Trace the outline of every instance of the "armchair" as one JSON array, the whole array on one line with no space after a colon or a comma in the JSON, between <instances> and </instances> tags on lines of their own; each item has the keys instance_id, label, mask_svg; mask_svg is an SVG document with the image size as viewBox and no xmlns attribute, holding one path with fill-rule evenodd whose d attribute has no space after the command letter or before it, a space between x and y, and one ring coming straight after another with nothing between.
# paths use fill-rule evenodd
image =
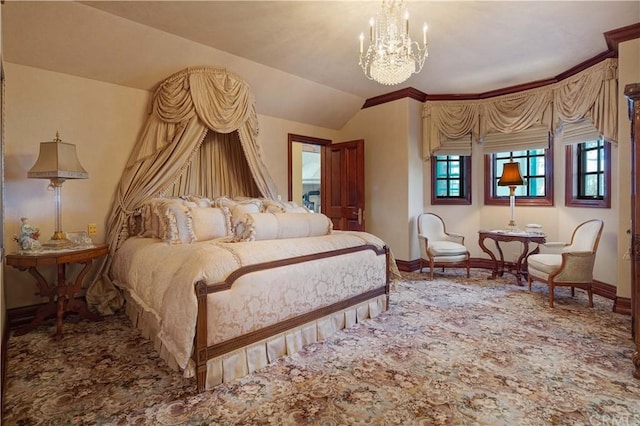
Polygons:
<instances>
[{"instance_id":1,"label":"armchair","mask_svg":"<svg viewBox=\"0 0 640 426\"><path fill-rule=\"evenodd\" d=\"M434 267L454 267L466 267L467 275L467 279L469 276L469 264L470 254L464 243L464 236L446 232L444 221L440 216L432 213L421 213L417 219L418 236L421 247L420 273L428 262L430 269L430 279L433 279Z\"/></svg>"},{"instance_id":2,"label":"armchair","mask_svg":"<svg viewBox=\"0 0 640 426\"><path fill-rule=\"evenodd\" d=\"M544 246L562 246L560 254L549 254L545 253L530 255L527 260L528 266L528 285L531 292L531 282L535 280L547 283L549 287L549 306L554 307L554 288L561 286L570 286L572 296L574 296L576 287L587 291L589 299L589 306L593 308L593 296L592 291L593 271L596 253L603 227L603 220L593 219L578 225L573 232L571 242L567 244L548 243Z\"/></svg>"}]
</instances>

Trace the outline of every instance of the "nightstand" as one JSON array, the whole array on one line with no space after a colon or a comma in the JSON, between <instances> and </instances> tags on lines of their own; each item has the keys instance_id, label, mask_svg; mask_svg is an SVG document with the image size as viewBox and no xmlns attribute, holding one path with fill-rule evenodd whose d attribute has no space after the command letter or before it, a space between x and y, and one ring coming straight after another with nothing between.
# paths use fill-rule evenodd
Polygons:
<instances>
[{"instance_id":1,"label":"nightstand","mask_svg":"<svg viewBox=\"0 0 640 426\"><path fill-rule=\"evenodd\" d=\"M87 247L53 250L45 250L37 252L25 252L17 254L7 254L5 263L22 271L27 271L35 278L38 289L36 294L49 299L48 303L38 309L34 318L31 323L17 330L14 334L21 335L33 330L45 319L56 314L57 320L55 338L59 340L62 336L62 325L63 317L66 312L76 312L83 318L93 321L99 321L104 319L99 315L90 311L84 301L76 297L81 293L84 278L89 271L93 260L108 254L108 245L95 245ZM57 266L57 284L47 282L38 270L39 267ZM67 282L66 271L66 265L75 263L84 265L73 282Z\"/></svg>"}]
</instances>

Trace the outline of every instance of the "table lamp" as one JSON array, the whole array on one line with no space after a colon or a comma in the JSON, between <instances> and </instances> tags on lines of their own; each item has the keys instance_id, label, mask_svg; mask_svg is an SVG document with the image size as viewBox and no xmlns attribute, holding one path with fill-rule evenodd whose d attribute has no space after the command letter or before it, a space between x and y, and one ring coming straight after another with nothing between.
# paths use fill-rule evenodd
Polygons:
<instances>
[{"instance_id":1,"label":"table lamp","mask_svg":"<svg viewBox=\"0 0 640 426\"><path fill-rule=\"evenodd\" d=\"M508 186L510 190L509 200L510 198L510 221L508 225L510 228L515 229L516 227L514 211L515 207L515 187L524 184L520 171L518 162L514 162L512 158L509 163L504 163L503 172L498 182L498 186Z\"/></svg>"},{"instance_id":2,"label":"table lamp","mask_svg":"<svg viewBox=\"0 0 640 426\"><path fill-rule=\"evenodd\" d=\"M74 244L66 238L66 234L62 231L61 218L61 187L64 181L68 179L88 179L88 174L79 162L76 151L75 145L63 142L60 138L58 131L54 140L49 142L41 142L38 159L34 165L28 172L28 177L33 178L50 179L49 188L53 188L55 201L55 232L49 241L43 244L44 247L53 248L61 248Z\"/></svg>"}]
</instances>

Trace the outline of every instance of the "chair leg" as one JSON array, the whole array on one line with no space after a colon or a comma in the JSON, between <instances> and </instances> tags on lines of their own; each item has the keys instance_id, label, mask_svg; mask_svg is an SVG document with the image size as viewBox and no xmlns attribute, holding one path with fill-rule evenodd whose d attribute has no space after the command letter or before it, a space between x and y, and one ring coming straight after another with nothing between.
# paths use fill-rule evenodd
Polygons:
<instances>
[{"instance_id":1,"label":"chair leg","mask_svg":"<svg viewBox=\"0 0 640 426\"><path fill-rule=\"evenodd\" d=\"M555 307L554 306L554 288L552 284L549 284L549 303L551 308Z\"/></svg>"},{"instance_id":2,"label":"chair leg","mask_svg":"<svg viewBox=\"0 0 640 426\"><path fill-rule=\"evenodd\" d=\"M575 297L575 287L571 287L571 296L574 297Z\"/></svg>"},{"instance_id":3,"label":"chair leg","mask_svg":"<svg viewBox=\"0 0 640 426\"><path fill-rule=\"evenodd\" d=\"M530 274L527 274L528 288L529 292L531 292L532 285L532 281L531 276Z\"/></svg>"},{"instance_id":4,"label":"chair leg","mask_svg":"<svg viewBox=\"0 0 640 426\"><path fill-rule=\"evenodd\" d=\"M466 264L466 268L467 278L470 278L470 270L469 259L467 259Z\"/></svg>"},{"instance_id":5,"label":"chair leg","mask_svg":"<svg viewBox=\"0 0 640 426\"><path fill-rule=\"evenodd\" d=\"M432 259L430 261L430 279L433 280L434 276L434 263Z\"/></svg>"},{"instance_id":6,"label":"chair leg","mask_svg":"<svg viewBox=\"0 0 640 426\"><path fill-rule=\"evenodd\" d=\"M590 287L586 290L588 291L589 303L589 307L593 308L593 295L592 288Z\"/></svg>"}]
</instances>

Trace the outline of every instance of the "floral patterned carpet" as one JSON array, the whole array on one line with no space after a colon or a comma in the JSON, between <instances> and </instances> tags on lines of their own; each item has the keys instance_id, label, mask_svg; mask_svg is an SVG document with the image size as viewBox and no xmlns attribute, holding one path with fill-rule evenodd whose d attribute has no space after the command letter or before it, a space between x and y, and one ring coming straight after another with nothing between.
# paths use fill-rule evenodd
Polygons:
<instances>
[{"instance_id":1,"label":"floral patterned carpet","mask_svg":"<svg viewBox=\"0 0 640 426\"><path fill-rule=\"evenodd\" d=\"M53 333L53 322L23 336L9 338L3 425L84 424L117 425L142 424L218 424L291 425L295 424L360 425L583 425L640 424L640 381L632 378L630 318L611 312L612 301L595 296L595 308L588 308L585 294L577 289L575 298L570 297L570 289L556 289L556 308L547 307L547 288L537 282L530 294L525 287L517 287L512 276L487 281L488 272L474 269L470 280L455 271L439 273L434 281L425 280L426 274L406 274L392 292L390 311L333 335L327 342L314 344L251 375L197 395L194 381L168 369L123 315L116 315L98 323L65 321L63 338L59 343L48 338Z\"/></svg>"}]
</instances>

